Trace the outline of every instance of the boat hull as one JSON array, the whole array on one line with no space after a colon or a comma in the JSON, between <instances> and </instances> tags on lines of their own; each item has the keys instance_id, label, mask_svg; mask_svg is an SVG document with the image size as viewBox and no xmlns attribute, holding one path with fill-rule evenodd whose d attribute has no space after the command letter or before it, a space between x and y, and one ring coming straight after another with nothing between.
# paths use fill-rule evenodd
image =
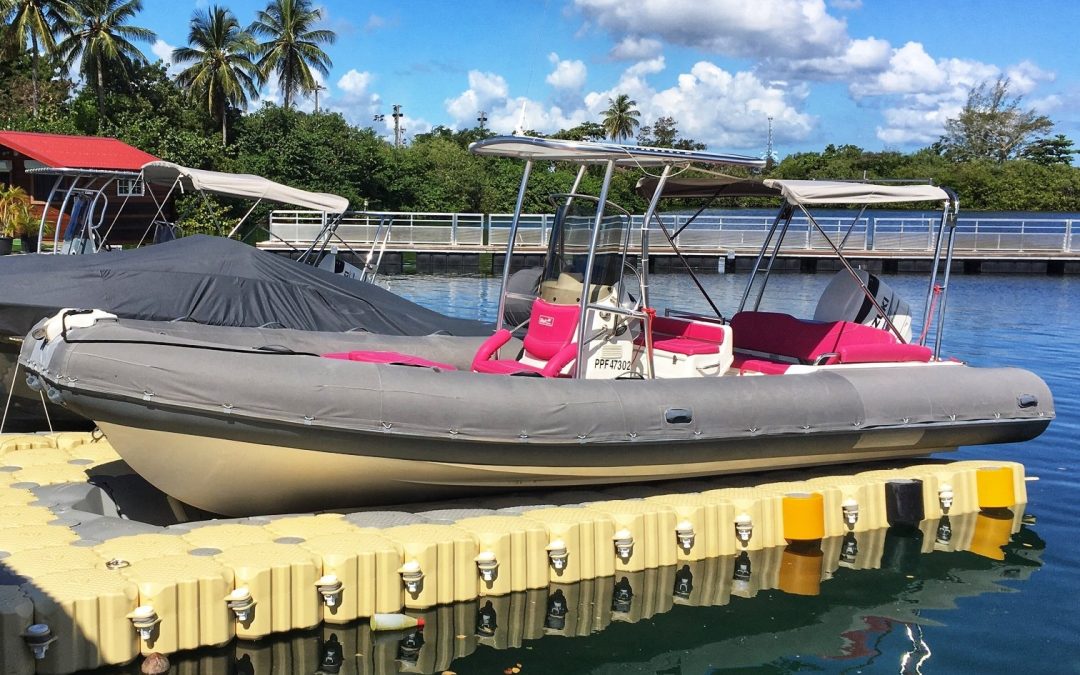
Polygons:
<instances>
[{"instance_id":1,"label":"boat hull","mask_svg":"<svg viewBox=\"0 0 1080 675\"><path fill-rule=\"evenodd\" d=\"M276 351L216 345L107 322L77 332L79 341L24 345L23 362L42 379L50 397L74 412L95 420L131 467L168 494L201 509L230 516L362 506L522 488L635 482L916 456L964 445L1023 441L1040 434L1055 414L1051 394L1039 377L1019 369L979 369L953 364L876 368L850 367L790 376L697 378L678 380L575 380L498 376L440 369L345 361L282 351L287 334L272 331ZM476 348L467 338L428 337L398 348L453 363ZM254 347L266 336L250 329L234 329ZM321 352L310 333L303 336L309 351Z\"/></svg>"}]
</instances>

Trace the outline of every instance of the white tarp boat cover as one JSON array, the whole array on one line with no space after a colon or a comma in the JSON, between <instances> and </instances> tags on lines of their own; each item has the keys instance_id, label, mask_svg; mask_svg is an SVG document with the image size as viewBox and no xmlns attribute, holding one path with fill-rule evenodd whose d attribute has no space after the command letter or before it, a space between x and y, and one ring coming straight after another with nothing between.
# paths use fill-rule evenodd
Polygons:
<instances>
[{"instance_id":1,"label":"white tarp boat cover","mask_svg":"<svg viewBox=\"0 0 1080 675\"><path fill-rule=\"evenodd\" d=\"M951 199L949 194L940 187L922 184L877 184L856 182L768 179L763 182L766 186L779 189L787 200L793 204L871 204L904 202L943 201Z\"/></svg>"},{"instance_id":2,"label":"white tarp boat cover","mask_svg":"<svg viewBox=\"0 0 1080 675\"><path fill-rule=\"evenodd\" d=\"M142 168L144 180L151 183L169 185L178 181L184 192L199 191L222 195L255 199L264 199L328 213L342 213L348 208L349 200L333 194L305 191L275 182L257 175L227 173L184 167L170 162L158 161L145 164Z\"/></svg>"}]
</instances>

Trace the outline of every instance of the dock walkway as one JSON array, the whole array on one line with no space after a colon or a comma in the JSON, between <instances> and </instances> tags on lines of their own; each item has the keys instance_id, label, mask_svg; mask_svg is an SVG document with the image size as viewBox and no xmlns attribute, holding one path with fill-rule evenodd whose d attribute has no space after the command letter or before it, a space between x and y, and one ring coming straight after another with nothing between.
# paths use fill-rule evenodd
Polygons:
<instances>
[{"instance_id":1,"label":"dock walkway","mask_svg":"<svg viewBox=\"0 0 1080 675\"><path fill-rule=\"evenodd\" d=\"M363 255L375 245L380 223L392 223L386 245L387 263L391 271L404 254L414 254L418 268L460 267L488 273L487 264L499 270L508 239L513 214L378 212L348 212L336 231L343 241L342 247ZM954 257L958 273L1080 274L1080 221L1066 218L999 218L958 217ZM928 269L932 257L937 220L920 213L911 216L863 217L852 223L853 217L828 216L817 219L834 243L842 241L845 254L873 271L916 272ZM703 215L676 236L677 247L696 269L732 272L748 269L763 243L772 219L769 215ZM795 218L778 259L786 271L830 271L834 255L828 242L804 219ZM321 230L326 215L310 211L274 211L269 218L273 240L259 244L262 248L283 252L308 245ZM554 218L553 214L524 214L516 236L515 255L524 258L544 254ZM659 227L651 227L648 232L653 271L678 268L674 252ZM678 231L690 216L667 213L663 221L670 232ZM641 216L634 216L634 237L641 237Z\"/></svg>"}]
</instances>

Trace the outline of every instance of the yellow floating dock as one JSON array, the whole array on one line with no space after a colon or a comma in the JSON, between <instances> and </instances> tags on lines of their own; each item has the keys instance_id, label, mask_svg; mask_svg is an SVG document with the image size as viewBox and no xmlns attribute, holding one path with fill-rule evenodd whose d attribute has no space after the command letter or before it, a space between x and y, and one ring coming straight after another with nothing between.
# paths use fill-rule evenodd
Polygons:
<instances>
[{"instance_id":1,"label":"yellow floating dock","mask_svg":"<svg viewBox=\"0 0 1080 675\"><path fill-rule=\"evenodd\" d=\"M479 509L433 512L427 517L401 513L317 514L155 527L80 510L78 503L41 497L62 493L66 485L86 485L88 475L117 475L124 467L106 440L89 434L0 436L0 651L4 675L62 674L132 661L142 654L179 652L325 625L323 632L379 612L439 613L442 606L474 606L473 627L489 612L515 614L510 605L538 589L560 588L568 608L560 631L574 631L570 594L583 593L580 583L595 580L614 595L605 602L618 607L623 581L635 589L660 573L657 596L644 605L627 600L624 606L642 616L679 604L714 604L774 587L794 595L814 595L836 567L874 567L881 559L885 528L901 525L923 531L923 550L967 550L999 560L1011 534L1018 530L1027 496L1023 466L1012 462L962 461L685 493L491 511ZM509 638L504 623L484 639L507 645L544 627L515 626ZM313 654L308 672L318 669L320 654ZM341 645L347 654L357 654L357 645Z\"/></svg>"}]
</instances>

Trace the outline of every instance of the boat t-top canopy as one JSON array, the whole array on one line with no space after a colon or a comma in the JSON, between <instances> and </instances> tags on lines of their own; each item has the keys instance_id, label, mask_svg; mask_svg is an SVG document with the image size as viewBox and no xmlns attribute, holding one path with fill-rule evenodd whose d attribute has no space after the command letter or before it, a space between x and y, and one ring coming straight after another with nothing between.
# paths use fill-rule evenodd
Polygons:
<instances>
[{"instance_id":1,"label":"boat t-top canopy","mask_svg":"<svg viewBox=\"0 0 1080 675\"><path fill-rule=\"evenodd\" d=\"M497 136L472 143L469 147L470 152L480 155L505 157L536 161L562 161L580 164L604 164L612 161L617 166L656 166L695 163L732 165L758 169L765 168L764 160L748 156L668 149L655 147L627 146L611 143L588 142L518 136Z\"/></svg>"},{"instance_id":2,"label":"boat t-top canopy","mask_svg":"<svg viewBox=\"0 0 1080 675\"><path fill-rule=\"evenodd\" d=\"M168 185L177 184L184 191L196 191L214 194L260 200L264 199L328 213L342 213L348 208L349 200L333 194L305 191L275 182L257 175L228 173L184 167L170 162L158 161L145 164L141 169L146 182Z\"/></svg>"},{"instance_id":3,"label":"boat t-top canopy","mask_svg":"<svg viewBox=\"0 0 1080 675\"><path fill-rule=\"evenodd\" d=\"M787 201L793 205L812 204L875 204L908 202L949 201L952 197L947 191L939 187L927 184L878 184L858 182L802 180L766 179L763 185L779 190Z\"/></svg>"}]
</instances>

